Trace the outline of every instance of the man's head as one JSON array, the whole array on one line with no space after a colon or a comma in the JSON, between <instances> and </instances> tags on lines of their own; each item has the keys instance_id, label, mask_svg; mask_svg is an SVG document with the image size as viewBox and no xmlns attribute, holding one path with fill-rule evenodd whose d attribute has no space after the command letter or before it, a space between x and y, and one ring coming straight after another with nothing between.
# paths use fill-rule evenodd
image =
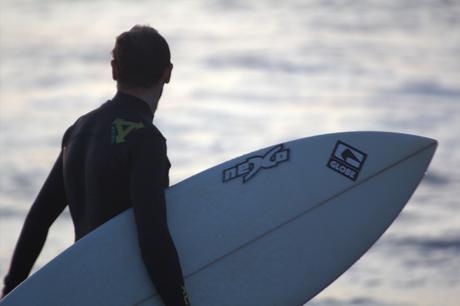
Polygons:
<instances>
[{"instance_id":1,"label":"man's head","mask_svg":"<svg viewBox=\"0 0 460 306\"><path fill-rule=\"evenodd\" d=\"M121 34L117 37L114 49L112 51L113 59L111 63L113 79L117 81L118 85L127 88L150 88L156 85L169 82L172 66L170 59L170 52L169 47L165 39L153 28L146 26L136 25L128 31Z\"/></svg>"}]
</instances>

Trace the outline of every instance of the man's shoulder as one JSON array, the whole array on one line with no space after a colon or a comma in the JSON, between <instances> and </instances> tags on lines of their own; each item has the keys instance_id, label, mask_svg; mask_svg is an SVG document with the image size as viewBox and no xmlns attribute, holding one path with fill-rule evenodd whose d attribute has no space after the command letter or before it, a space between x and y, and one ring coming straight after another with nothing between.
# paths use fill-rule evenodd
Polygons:
<instances>
[{"instance_id":1,"label":"man's shoulder","mask_svg":"<svg viewBox=\"0 0 460 306\"><path fill-rule=\"evenodd\" d=\"M152 123L150 122L147 128L149 134L150 133L152 137L157 137L165 141L166 141L166 139L159 129Z\"/></svg>"},{"instance_id":2,"label":"man's shoulder","mask_svg":"<svg viewBox=\"0 0 460 306\"><path fill-rule=\"evenodd\" d=\"M72 126L85 126L92 123L101 122L100 118L104 117L108 117L106 116L110 114L109 100L98 107L94 109L79 116Z\"/></svg>"},{"instance_id":3,"label":"man's shoulder","mask_svg":"<svg viewBox=\"0 0 460 306\"><path fill-rule=\"evenodd\" d=\"M96 125L101 124L103 118L107 112L103 110L103 106L109 102L106 102L99 107L88 112L78 117L73 124L69 127L64 135L64 139L68 138L72 134L83 132L87 130L92 130L92 127Z\"/></svg>"},{"instance_id":4,"label":"man's shoulder","mask_svg":"<svg viewBox=\"0 0 460 306\"><path fill-rule=\"evenodd\" d=\"M160 131L152 122L149 118L141 113L125 109L111 100L109 100L97 108L79 117L71 127L67 131L64 137L66 140L70 135L83 134L81 133L96 135L103 137L106 133L110 131L110 136L112 144L125 144L134 143L147 140L157 142L164 142L167 140Z\"/></svg>"},{"instance_id":5,"label":"man's shoulder","mask_svg":"<svg viewBox=\"0 0 460 306\"><path fill-rule=\"evenodd\" d=\"M112 143L115 144L127 143L148 142L165 142L166 139L156 126L152 123L144 120L140 120L126 119L121 116L115 118L112 122Z\"/></svg>"}]
</instances>

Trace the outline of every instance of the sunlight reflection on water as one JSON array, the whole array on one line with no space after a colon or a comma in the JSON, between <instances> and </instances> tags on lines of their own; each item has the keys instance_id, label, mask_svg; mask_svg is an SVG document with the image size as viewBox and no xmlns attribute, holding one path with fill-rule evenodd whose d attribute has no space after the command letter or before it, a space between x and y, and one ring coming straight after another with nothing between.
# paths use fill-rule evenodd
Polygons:
<instances>
[{"instance_id":1,"label":"sunlight reflection on water","mask_svg":"<svg viewBox=\"0 0 460 306\"><path fill-rule=\"evenodd\" d=\"M376 246L336 282L308 305L456 305L460 296L460 269L458 239L460 232L459 184L460 180L460 64L458 57L460 50L460 3L453 1L386 1L382 0L356 1L200 1L142 2L135 5L125 1L7 1L0 3L0 73L0 167L0 276L4 275L25 214L58 154L60 138L67 127L80 115L96 107L114 95L114 85L110 78L110 53L115 35L137 23L151 23L170 41L175 65L172 82L166 89L155 121L168 139L169 156L173 164L171 179L173 183L220 162L260 147L301 137L346 130L384 130L419 134L438 139L440 146L426 178L401 216ZM69 217L63 216L51 230L48 242L37 266L44 264L72 242L73 235Z\"/></svg>"}]
</instances>

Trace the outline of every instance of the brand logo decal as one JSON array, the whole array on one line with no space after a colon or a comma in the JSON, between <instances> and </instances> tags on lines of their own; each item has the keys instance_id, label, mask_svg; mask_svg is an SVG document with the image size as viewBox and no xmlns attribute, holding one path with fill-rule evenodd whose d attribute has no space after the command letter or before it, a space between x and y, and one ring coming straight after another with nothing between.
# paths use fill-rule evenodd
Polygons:
<instances>
[{"instance_id":1,"label":"brand logo decal","mask_svg":"<svg viewBox=\"0 0 460 306\"><path fill-rule=\"evenodd\" d=\"M337 141L336 145L330 158L327 164L329 168L354 181L356 181L367 157L367 154L341 141Z\"/></svg>"},{"instance_id":2,"label":"brand logo decal","mask_svg":"<svg viewBox=\"0 0 460 306\"><path fill-rule=\"evenodd\" d=\"M239 177L243 176L243 183L245 183L253 177L262 169L267 169L275 167L281 163L289 160L289 156L290 150L286 148L285 149L283 144L276 146L272 148L262 156L254 156L250 157L245 161L223 171L223 181L224 183Z\"/></svg>"},{"instance_id":3,"label":"brand logo decal","mask_svg":"<svg viewBox=\"0 0 460 306\"><path fill-rule=\"evenodd\" d=\"M119 144L125 142L128 135L130 133L135 130L140 129L145 127L143 123L141 122L134 122L128 121L124 119L118 118L116 118L112 123L112 144Z\"/></svg>"}]
</instances>

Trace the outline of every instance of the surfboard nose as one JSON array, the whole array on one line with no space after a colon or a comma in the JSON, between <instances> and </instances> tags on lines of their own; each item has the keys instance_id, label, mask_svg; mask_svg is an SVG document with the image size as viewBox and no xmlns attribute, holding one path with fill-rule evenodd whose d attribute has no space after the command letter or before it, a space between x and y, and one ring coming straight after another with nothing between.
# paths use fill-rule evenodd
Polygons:
<instances>
[{"instance_id":1,"label":"surfboard nose","mask_svg":"<svg viewBox=\"0 0 460 306\"><path fill-rule=\"evenodd\" d=\"M409 138L415 143L418 144L423 147L436 146L438 145L438 141L434 139L427 137L409 134L404 134L394 133L397 135L404 135Z\"/></svg>"},{"instance_id":2,"label":"surfboard nose","mask_svg":"<svg viewBox=\"0 0 460 306\"><path fill-rule=\"evenodd\" d=\"M417 137L421 138L421 146L427 149L428 150L432 151L431 157L433 156L438 146L438 141L434 139L425 137L417 136Z\"/></svg>"},{"instance_id":3,"label":"surfboard nose","mask_svg":"<svg viewBox=\"0 0 460 306\"><path fill-rule=\"evenodd\" d=\"M438 145L438 141L432 138L415 135L407 134L396 134L396 137L401 137L405 138L406 145L409 152L407 152L408 158L418 154L422 154L426 159L428 164L430 162L434 155Z\"/></svg>"},{"instance_id":4,"label":"surfboard nose","mask_svg":"<svg viewBox=\"0 0 460 306\"><path fill-rule=\"evenodd\" d=\"M438 144L437 140L427 137L412 134L389 132L375 132L350 132L350 137L355 138L354 134L357 133L361 136L365 136L361 139L364 141L369 141L369 138L374 138L373 146L377 147L381 147L383 149L386 147L391 147L393 151L397 151L406 152L410 155L410 152L418 151L422 149L432 147L436 148Z\"/></svg>"},{"instance_id":5,"label":"surfboard nose","mask_svg":"<svg viewBox=\"0 0 460 306\"><path fill-rule=\"evenodd\" d=\"M438 145L438 141L434 139L427 137L409 134L401 134L395 133L395 137L400 137L405 140L405 145L411 152L412 150L414 155L426 150L432 153L427 155L431 159L435 152ZM408 154L411 155L410 151ZM426 153L428 152L423 152Z\"/></svg>"}]
</instances>

